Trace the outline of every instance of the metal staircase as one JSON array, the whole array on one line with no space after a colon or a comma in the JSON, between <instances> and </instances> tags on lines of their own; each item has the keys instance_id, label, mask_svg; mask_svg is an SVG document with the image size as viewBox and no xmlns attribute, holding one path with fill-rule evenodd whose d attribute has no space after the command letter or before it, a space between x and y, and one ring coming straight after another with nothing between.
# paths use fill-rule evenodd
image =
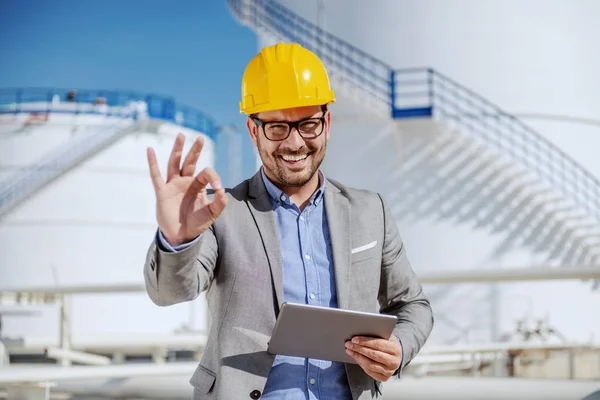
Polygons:
<instances>
[{"instance_id":1,"label":"metal staircase","mask_svg":"<svg viewBox=\"0 0 600 400\"><path fill-rule=\"evenodd\" d=\"M10 210L30 195L44 187L70 170L123 138L128 134L134 132L139 129L137 121L127 118L119 121L111 125L98 127L88 132L84 132L57 149L49 152L38 160L32 165L8 178L0 183L0 218L7 214Z\"/></svg>"},{"instance_id":2,"label":"metal staircase","mask_svg":"<svg viewBox=\"0 0 600 400\"><path fill-rule=\"evenodd\" d=\"M100 90L79 90L55 88L1 88L0 93L0 116L17 119L19 115L69 115L74 117L83 116L87 118L102 118L100 125L86 128L86 132L80 132L76 137L57 149L50 151L31 165L0 182L0 218L4 217L11 209L33 193L41 189L73 168L114 144L131 133L140 131L163 122L173 123L203 133L215 141L216 129L215 122L209 116L198 110L178 103L171 97L153 94L144 94L128 91Z\"/></svg>"},{"instance_id":3,"label":"metal staircase","mask_svg":"<svg viewBox=\"0 0 600 400\"><path fill-rule=\"evenodd\" d=\"M597 264L600 259L600 181L559 149L519 120L453 80L430 68L397 70L299 16L274 0L228 0L228 6L237 20L263 37L270 37L277 41L296 42L318 54L326 65L332 82L337 90L377 115L393 119L428 118L445 123L448 133L421 145L403 164L402 169L417 169L426 157L434 154L439 173L433 177L423 177L423 183L415 193L405 191L401 206L424 213L434 213L443 218L474 222L476 227L504 233L505 242L497 249L498 253L514 245L527 245L535 251L543 252L558 265L579 264ZM397 178L399 171L388 178L396 185L403 184ZM438 202L422 201L431 197L434 192Z\"/></svg>"}]
</instances>

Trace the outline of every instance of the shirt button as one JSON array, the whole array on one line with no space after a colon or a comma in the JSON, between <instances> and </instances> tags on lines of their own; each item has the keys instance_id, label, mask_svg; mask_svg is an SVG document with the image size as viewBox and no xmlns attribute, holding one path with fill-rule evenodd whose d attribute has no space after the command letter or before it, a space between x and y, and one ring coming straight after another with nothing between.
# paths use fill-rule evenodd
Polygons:
<instances>
[{"instance_id":1,"label":"shirt button","mask_svg":"<svg viewBox=\"0 0 600 400\"><path fill-rule=\"evenodd\" d=\"M311 378L310 381L311 386L312 384L316 384L314 383L316 382L314 378Z\"/></svg>"},{"instance_id":2,"label":"shirt button","mask_svg":"<svg viewBox=\"0 0 600 400\"><path fill-rule=\"evenodd\" d=\"M303 221L304 221L305 218L302 216L300 216L300 220Z\"/></svg>"},{"instance_id":3,"label":"shirt button","mask_svg":"<svg viewBox=\"0 0 600 400\"><path fill-rule=\"evenodd\" d=\"M306 254L305 257L308 261L309 260L311 259L310 255Z\"/></svg>"},{"instance_id":4,"label":"shirt button","mask_svg":"<svg viewBox=\"0 0 600 400\"><path fill-rule=\"evenodd\" d=\"M261 396L261 392L258 390L253 390L250 394L250 398L254 399L255 400L259 399Z\"/></svg>"},{"instance_id":5,"label":"shirt button","mask_svg":"<svg viewBox=\"0 0 600 400\"><path fill-rule=\"evenodd\" d=\"M286 196L283 195L280 197L281 201L286 201Z\"/></svg>"},{"instance_id":6,"label":"shirt button","mask_svg":"<svg viewBox=\"0 0 600 400\"><path fill-rule=\"evenodd\" d=\"M311 299L315 299L315 297L316 297L314 293L311 293L310 296Z\"/></svg>"}]
</instances>

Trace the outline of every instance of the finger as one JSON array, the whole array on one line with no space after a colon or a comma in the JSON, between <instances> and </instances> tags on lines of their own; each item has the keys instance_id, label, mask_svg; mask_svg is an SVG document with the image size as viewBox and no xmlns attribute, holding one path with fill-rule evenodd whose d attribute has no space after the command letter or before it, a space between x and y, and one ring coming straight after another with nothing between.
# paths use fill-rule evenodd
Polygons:
<instances>
[{"instance_id":1,"label":"finger","mask_svg":"<svg viewBox=\"0 0 600 400\"><path fill-rule=\"evenodd\" d=\"M175 177L180 175L180 167L181 157L185 140L184 134L179 133L177 136L172 149L168 164L167 182Z\"/></svg>"},{"instance_id":2,"label":"finger","mask_svg":"<svg viewBox=\"0 0 600 400\"><path fill-rule=\"evenodd\" d=\"M216 190L213 202L208 205L211 215L214 219L218 218L223 211L227 203L227 196L224 189L220 189Z\"/></svg>"},{"instance_id":3,"label":"finger","mask_svg":"<svg viewBox=\"0 0 600 400\"><path fill-rule=\"evenodd\" d=\"M197 174L192 185L194 190L199 191L197 192L204 190L209 183L210 183L213 189L217 190L222 188L222 184L219 175L211 168L204 168L201 172Z\"/></svg>"},{"instance_id":4,"label":"finger","mask_svg":"<svg viewBox=\"0 0 600 400\"><path fill-rule=\"evenodd\" d=\"M160 188L164 185L164 182L160 170L158 166L157 159L156 155L153 149L149 147L147 150L147 156L149 168L150 175L153 186L156 192L158 192Z\"/></svg>"},{"instance_id":5,"label":"finger","mask_svg":"<svg viewBox=\"0 0 600 400\"><path fill-rule=\"evenodd\" d=\"M399 364L399 357L394 355L377 350L367 347L347 342L346 347L353 351L362 355L374 361L390 368Z\"/></svg>"},{"instance_id":6,"label":"finger","mask_svg":"<svg viewBox=\"0 0 600 400\"><path fill-rule=\"evenodd\" d=\"M199 134L184 160L181 171L181 176L193 176L195 171L197 162L201 153L203 147L204 141L203 137Z\"/></svg>"},{"instance_id":7,"label":"finger","mask_svg":"<svg viewBox=\"0 0 600 400\"><path fill-rule=\"evenodd\" d=\"M356 336L352 338L352 343L371 348L386 353L395 355L399 355L400 349L399 343L395 343L389 340L385 339L369 337L360 336Z\"/></svg>"},{"instance_id":8,"label":"finger","mask_svg":"<svg viewBox=\"0 0 600 400\"><path fill-rule=\"evenodd\" d=\"M359 365L367 374L375 379L382 381L386 381L391 375L386 371L385 367L380 364L376 363L364 356L351 350L347 349L347 353L354 358Z\"/></svg>"}]
</instances>

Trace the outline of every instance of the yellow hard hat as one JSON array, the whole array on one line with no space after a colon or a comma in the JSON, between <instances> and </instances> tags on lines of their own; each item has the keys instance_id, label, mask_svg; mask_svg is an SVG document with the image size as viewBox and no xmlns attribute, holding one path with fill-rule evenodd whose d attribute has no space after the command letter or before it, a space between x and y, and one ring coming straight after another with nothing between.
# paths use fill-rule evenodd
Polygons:
<instances>
[{"instance_id":1,"label":"yellow hard hat","mask_svg":"<svg viewBox=\"0 0 600 400\"><path fill-rule=\"evenodd\" d=\"M242 80L242 100L240 104L240 113L245 114L252 114L271 110L275 110L306 106L331 104L335 101L334 92L331 88L327 72L322 62L315 54L298 44L291 44L279 43L272 46L266 47L251 60L245 70Z\"/></svg>"}]
</instances>

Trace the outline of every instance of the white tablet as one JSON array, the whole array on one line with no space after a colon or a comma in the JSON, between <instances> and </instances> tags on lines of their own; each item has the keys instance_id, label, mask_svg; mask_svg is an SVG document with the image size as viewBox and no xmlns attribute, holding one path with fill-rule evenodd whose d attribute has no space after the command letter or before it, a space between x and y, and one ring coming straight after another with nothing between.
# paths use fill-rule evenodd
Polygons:
<instances>
[{"instance_id":1,"label":"white tablet","mask_svg":"<svg viewBox=\"0 0 600 400\"><path fill-rule=\"evenodd\" d=\"M357 364L355 360L346 353L345 342L349 340L354 336L365 336L389 339L397 322L397 317L383 314L363 312L301 304L289 303L283 303L267 351L271 354L293 356Z\"/></svg>"}]
</instances>

